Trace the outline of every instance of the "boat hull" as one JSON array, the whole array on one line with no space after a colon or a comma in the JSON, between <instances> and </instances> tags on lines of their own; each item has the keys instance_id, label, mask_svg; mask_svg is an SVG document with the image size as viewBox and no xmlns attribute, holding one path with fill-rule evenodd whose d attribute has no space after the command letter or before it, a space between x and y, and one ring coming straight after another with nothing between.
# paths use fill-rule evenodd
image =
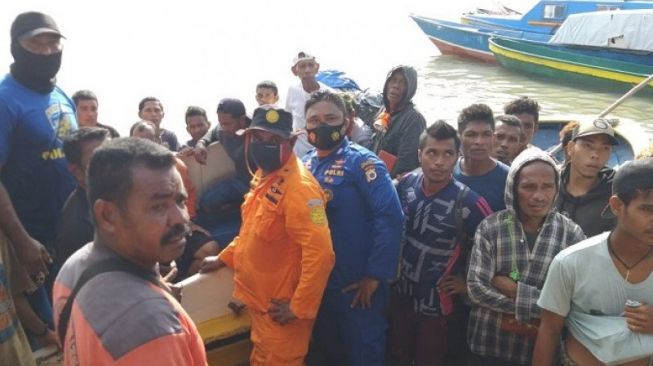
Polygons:
<instances>
[{"instance_id":1,"label":"boat hull","mask_svg":"<svg viewBox=\"0 0 653 366\"><path fill-rule=\"evenodd\" d=\"M587 54L587 50L576 50L572 47L563 47L534 42L494 37L490 39L489 47L501 65L507 68L538 75L556 80L608 87L614 90L625 90L640 82L653 72L653 66L617 60L604 56L600 57ZM646 89L652 90L653 84L649 84ZM615 58L620 56L614 54Z\"/></svg>"},{"instance_id":2,"label":"boat hull","mask_svg":"<svg viewBox=\"0 0 653 366\"><path fill-rule=\"evenodd\" d=\"M505 30L487 29L469 26L457 23L417 16L411 16L411 17L439 50L443 54L455 55L461 57L496 64L497 61L489 48L489 40L491 36L498 35L509 38L523 38L541 41L546 41L551 36Z\"/></svg>"}]
</instances>

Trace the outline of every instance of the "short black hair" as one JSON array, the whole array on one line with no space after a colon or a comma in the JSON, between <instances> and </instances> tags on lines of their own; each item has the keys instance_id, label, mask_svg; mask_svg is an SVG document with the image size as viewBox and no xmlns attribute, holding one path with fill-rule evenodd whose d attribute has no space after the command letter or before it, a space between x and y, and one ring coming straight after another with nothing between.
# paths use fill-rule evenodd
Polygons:
<instances>
[{"instance_id":1,"label":"short black hair","mask_svg":"<svg viewBox=\"0 0 653 366\"><path fill-rule=\"evenodd\" d=\"M257 84L256 89L263 88L271 89L275 95L276 97L278 94L278 89L277 85L273 81L267 80L266 80Z\"/></svg>"},{"instance_id":2,"label":"short black hair","mask_svg":"<svg viewBox=\"0 0 653 366\"><path fill-rule=\"evenodd\" d=\"M311 106L320 102L328 102L332 103L342 112L344 117L348 116L346 108L345 103L340 95L336 93L329 90L321 90L311 94L305 105L305 109L304 112L306 113Z\"/></svg>"},{"instance_id":3,"label":"short black hair","mask_svg":"<svg viewBox=\"0 0 653 366\"><path fill-rule=\"evenodd\" d=\"M453 139L455 143L456 152L460 151L461 141L455 128L443 120L437 120L426 129L420 136L419 145L419 150L423 149L426 144L427 138L430 137L440 141L444 140Z\"/></svg>"},{"instance_id":4,"label":"short black hair","mask_svg":"<svg viewBox=\"0 0 653 366\"><path fill-rule=\"evenodd\" d=\"M109 141L96 149L93 155L88 172L88 197L91 208L97 200L101 199L112 202L123 207L133 183L132 180L133 168L140 165L155 170L162 170L169 169L175 165L175 158L172 152L160 145L144 139L124 138L117 138Z\"/></svg>"},{"instance_id":5,"label":"short black hair","mask_svg":"<svg viewBox=\"0 0 653 366\"><path fill-rule=\"evenodd\" d=\"M509 115L501 115L496 117L495 120L495 124L496 126L496 121L500 122L504 124L512 127L516 127L522 130L522 125L520 120L516 116L507 114Z\"/></svg>"},{"instance_id":6,"label":"short black hair","mask_svg":"<svg viewBox=\"0 0 653 366\"><path fill-rule=\"evenodd\" d=\"M492 110L489 106L485 104L480 103L478 104L473 104L463 109L459 115L458 120L458 131L461 135L469 122L474 121L484 122L491 126L491 129L494 130L495 126L493 114Z\"/></svg>"},{"instance_id":7,"label":"short black hair","mask_svg":"<svg viewBox=\"0 0 653 366\"><path fill-rule=\"evenodd\" d=\"M82 127L73 132L63 140L63 150L66 160L69 164L80 165L82 164L82 145L89 142L106 140L110 135L108 129L97 127Z\"/></svg>"},{"instance_id":8,"label":"short black hair","mask_svg":"<svg viewBox=\"0 0 653 366\"><path fill-rule=\"evenodd\" d=\"M144 108L146 103L149 102L154 102L158 103L161 109L163 110L163 106L160 100L154 97L150 96L143 98L139 103L138 107L139 109L139 113L142 112L143 108Z\"/></svg>"},{"instance_id":9,"label":"short black hair","mask_svg":"<svg viewBox=\"0 0 653 366\"><path fill-rule=\"evenodd\" d=\"M513 100L507 103L504 107L504 113L506 114L515 115L524 113L533 115L536 125L539 121L539 115L540 107L537 101L533 99L524 96Z\"/></svg>"},{"instance_id":10,"label":"short black hair","mask_svg":"<svg viewBox=\"0 0 653 366\"><path fill-rule=\"evenodd\" d=\"M145 120L141 120L136 122L130 127L129 137L133 136L135 131L138 130L138 132L140 132L147 127L152 127L156 133L156 128L155 124L149 121Z\"/></svg>"},{"instance_id":11,"label":"short black hair","mask_svg":"<svg viewBox=\"0 0 653 366\"><path fill-rule=\"evenodd\" d=\"M189 106L186 111L185 113L185 117L186 123L188 123L187 121L189 117L199 116L204 117L204 119L208 121L207 115L205 109L202 108L198 106Z\"/></svg>"},{"instance_id":12,"label":"short black hair","mask_svg":"<svg viewBox=\"0 0 653 366\"><path fill-rule=\"evenodd\" d=\"M653 193L653 188L644 188L642 189L637 189L631 190L627 192L617 194L617 195L621 200L624 204L626 206L627 206L636 198L640 195L642 195L646 197L651 194Z\"/></svg>"},{"instance_id":13,"label":"short black hair","mask_svg":"<svg viewBox=\"0 0 653 366\"><path fill-rule=\"evenodd\" d=\"M79 90L72 95L72 99L76 107L79 103L81 101L88 100L92 100L96 102L97 104L98 100L97 97L92 91L88 90Z\"/></svg>"}]
</instances>

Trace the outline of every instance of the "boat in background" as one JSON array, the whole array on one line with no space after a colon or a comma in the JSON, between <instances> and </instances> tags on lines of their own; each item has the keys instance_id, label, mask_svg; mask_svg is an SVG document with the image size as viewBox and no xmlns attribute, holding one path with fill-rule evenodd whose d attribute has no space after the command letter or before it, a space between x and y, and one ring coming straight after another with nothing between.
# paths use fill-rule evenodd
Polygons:
<instances>
[{"instance_id":1,"label":"boat in background","mask_svg":"<svg viewBox=\"0 0 653 366\"><path fill-rule=\"evenodd\" d=\"M567 19L556 35L547 43L496 37L490 39L490 49L502 66L524 72L536 74L554 79L606 86L614 90L625 90L640 82L653 73L653 39L649 36L653 31L653 10L636 10L632 11L618 11L577 14ZM648 84L647 89L651 92L653 84Z\"/></svg>"},{"instance_id":2,"label":"boat in background","mask_svg":"<svg viewBox=\"0 0 653 366\"><path fill-rule=\"evenodd\" d=\"M463 15L461 23L432 18L411 14L411 17L442 53L492 63L498 62L489 48L489 38L495 36L504 38L542 42L547 42L567 18L582 13L616 10L639 9L653 9L653 1L618 1L614 0L601 2L582 0L549 0L538 2L532 9L523 16L510 8L505 14L498 15L486 10L476 14Z\"/></svg>"},{"instance_id":3,"label":"boat in background","mask_svg":"<svg viewBox=\"0 0 653 366\"><path fill-rule=\"evenodd\" d=\"M553 35L558 28L570 15L582 13L602 11L642 9L653 9L653 1L639 0L632 1L626 0L608 0L604 1L588 0L540 0L533 7L522 15L518 12L504 7L507 11L502 14L494 14L483 9L474 13L462 14L461 23L479 27L548 34Z\"/></svg>"},{"instance_id":4,"label":"boat in background","mask_svg":"<svg viewBox=\"0 0 653 366\"><path fill-rule=\"evenodd\" d=\"M532 33L520 31L486 28L429 18L416 15L410 15L435 46L439 49L442 54L449 54L490 63L498 63L494 55L489 48L489 39L493 36L500 36L505 38L526 39L542 42L548 41L551 36L547 34L537 33Z\"/></svg>"}]
</instances>

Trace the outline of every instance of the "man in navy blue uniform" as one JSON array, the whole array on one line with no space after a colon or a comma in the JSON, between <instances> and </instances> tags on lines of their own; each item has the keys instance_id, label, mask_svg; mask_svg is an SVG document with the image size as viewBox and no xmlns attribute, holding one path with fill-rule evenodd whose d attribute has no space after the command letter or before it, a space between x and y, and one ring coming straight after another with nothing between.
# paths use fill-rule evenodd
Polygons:
<instances>
[{"instance_id":1,"label":"man in navy blue uniform","mask_svg":"<svg viewBox=\"0 0 653 366\"><path fill-rule=\"evenodd\" d=\"M315 356L328 365L382 365L384 361L387 323L384 314L389 293L388 282L396 276L402 231L403 215L397 194L384 163L370 151L349 141L346 137L345 106L340 96L329 91L320 91L313 94L306 104L306 110L308 142L317 148L308 153L303 160L321 185L327 198L326 211L336 257L336 264L328 282L313 333Z\"/></svg>"}]
</instances>

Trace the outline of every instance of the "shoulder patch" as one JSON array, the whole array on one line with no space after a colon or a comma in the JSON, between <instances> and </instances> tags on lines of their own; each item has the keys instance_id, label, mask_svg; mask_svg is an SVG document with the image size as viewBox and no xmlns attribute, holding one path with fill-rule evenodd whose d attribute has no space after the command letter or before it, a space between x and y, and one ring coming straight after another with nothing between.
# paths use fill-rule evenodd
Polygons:
<instances>
[{"instance_id":1,"label":"shoulder patch","mask_svg":"<svg viewBox=\"0 0 653 366\"><path fill-rule=\"evenodd\" d=\"M307 205L309 208L322 207L324 206L324 202L320 199L310 199L307 203Z\"/></svg>"},{"instance_id":2,"label":"shoulder patch","mask_svg":"<svg viewBox=\"0 0 653 366\"><path fill-rule=\"evenodd\" d=\"M365 174L367 182L369 183L375 180L378 176L378 175L375 168L373 167L372 167L365 170Z\"/></svg>"},{"instance_id":3,"label":"shoulder patch","mask_svg":"<svg viewBox=\"0 0 653 366\"><path fill-rule=\"evenodd\" d=\"M312 222L317 225L323 225L327 222L325 209L324 206L324 202L320 199L310 199L307 203L309 210L309 215Z\"/></svg>"},{"instance_id":4,"label":"shoulder patch","mask_svg":"<svg viewBox=\"0 0 653 366\"><path fill-rule=\"evenodd\" d=\"M374 159L367 159L360 165L361 169L366 170L366 168L370 167L371 166L373 167L376 162Z\"/></svg>"}]
</instances>

